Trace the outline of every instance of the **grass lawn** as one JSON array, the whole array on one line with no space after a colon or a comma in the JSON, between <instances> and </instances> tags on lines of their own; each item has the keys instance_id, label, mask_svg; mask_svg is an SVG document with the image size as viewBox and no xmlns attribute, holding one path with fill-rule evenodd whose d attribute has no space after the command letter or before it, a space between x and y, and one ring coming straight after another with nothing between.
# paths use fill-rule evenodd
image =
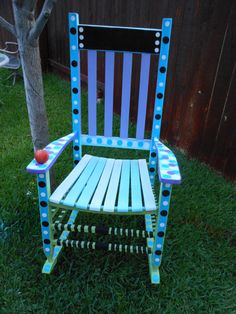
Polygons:
<instances>
[{"instance_id":1,"label":"grass lawn","mask_svg":"<svg viewBox=\"0 0 236 314\"><path fill-rule=\"evenodd\" d=\"M0 262L0 314L37 313L198 313L236 313L236 190L235 186L205 166L194 160L190 160L176 149L175 151L182 171L183 181L182 185L174 187L167 234L162 265L160 270L161 284L156 286L150 284L147 257L116 254L97 251L63 251L53 273L49 276L40 273L45 259L41 246L41 240L35 176L28 174L25 170L33 155L29 125L22 82L20 80L15 87L0 86L0 111L1 139L0 143L1 164L0 197L0 243L1 247ZM71 132L70 89L69 83L62 81L52 74L44 76L45 93L51 141ZM72 166L72 150L68 147L54 169L59 183ZM135 228L141 224L140 219L120 217L114 217L116 226L119 220L123 226L129 221ZM119 157L136 157L143 156L144 152L121 151ZM93 218L88 215L82 217L110 223L111 219L97 216ZM87 148L83 151L106 154L104 149L96 150ZM118 155L119 151L110 149L106 155ZM119 124L118 117L115 117L115 127ZM82 96L85 104L86 93ZM102 128L101 121L98 127Z\"/></svg>"}]
</instances>

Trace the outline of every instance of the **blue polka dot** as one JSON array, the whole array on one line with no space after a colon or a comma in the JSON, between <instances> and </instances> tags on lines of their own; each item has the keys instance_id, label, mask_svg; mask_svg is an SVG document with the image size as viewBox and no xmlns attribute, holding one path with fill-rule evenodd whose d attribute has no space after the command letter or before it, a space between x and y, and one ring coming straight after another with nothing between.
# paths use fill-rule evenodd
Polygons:
<instances>
[{"instance_id":1,"label":"blue polka dot","mask_svg":"<svg viewBox=\"0 0 236 314\"><path fill-rule=\"evenodd\" d=\"M132 142L128 142L127 145L128 147L132 147L133 142L132 144Z\"/></svg>"},{"instance_id":2,"label":"blue polka dot","mask_svg":"<svg viewBox=\"0 0 236 314\"><path fill-rule=\"evenodd\" d=\"M171 178L171 175L169 175L163 174L162 177L167 179Z\"/></svg>"},{"instance_id":3,"label":"blue polka dot","mask_svg":"<svg viewBox=\"0 0 236 314\"><path fill-rule=\"evenodd\" d=\"M92 139L91 138L87 138L87 143L91 143L92 141Z\"/></svg>"},{"instance_id":4,"label":"blue polka dot","mask_svg":"<svg viewBox=\"0 0 236 314\"><path fill-rule=\"evenodd\" d=\"M102 143L102 139L100 138L98 138L97 141L98 144L101 144Z\"/></svg>"},{"instance_id":5,"label":"blue polka dot","mask_svg":"<svg viewBox=\"0 0 236 314\"><path fill-rule=\"evenodd\" d=\"M112 144L112 140L110 139L108 139L107 142L108 145L111 145Z\"/></svg>"},{"instance_id":6,"label":"blue polka dot","mask_svg":"<svg viewBox=\"0 0 236 314\"><path fill-rule=\"evenodd\" d=\"M167 165L161 165L161 168L169 168L169 166Z\"/></svg>"},{"instance_id":7,"label":"blue polka dot","mask_svg":"<svg viewBox=\"0 0 236 314\"><path fill-rule=\"evenodd\" d=\"M118 145L122 145L122 140L118 140L117 143Z\"/></svg>"},{"instance_id":8,"label":"blue polka dot","mask_svg":"<svg viewBox=\"0 0 236 314\"><path fill-rule=\"evenodd\" d=\"M143 147L144 142L143 144L143 142L139 142L138 145L139 147Z\"/></svg>"}]
</instances>

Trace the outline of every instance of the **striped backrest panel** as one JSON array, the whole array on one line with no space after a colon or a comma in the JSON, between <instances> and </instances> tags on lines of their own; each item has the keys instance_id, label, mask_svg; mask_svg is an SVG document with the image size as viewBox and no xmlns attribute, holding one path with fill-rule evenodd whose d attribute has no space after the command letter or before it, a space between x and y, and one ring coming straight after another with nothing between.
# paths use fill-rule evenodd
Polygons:
<instances>
[{"instance_id":1,"label":"striped backrest panel","mask_svg":"<svg viewBox=\"0 0 236 314\"><path fill-rule=\"evenodd\" d=\"M128 148L151 150L153 137L159 138L160 132L167 66L171 23L171 19L164 19L162 29L149 29L118 27L107 27L103 26L79 24L78 15L71 12L69 16L70 22L71 79L72 83L72 99L73 115L76 111L74 107L76 100L81 105L76 95L79 97L80 84L79 86L80 67L79 60L80 50L87 51L88 94L88 134L80 136L76 139L80 145L109 146L113 147ZM148 101L150 67L151 55L158 55L160 53L158 69L157 82L155 92L154 114L152 134L151 138L145 139L145 132L146 116ZM122 74L120 129L119 137L113 135L114 82L116 74L115 71L115 57L117 52L122 52L123 57ZM140 54L140 68L138 94L137 110L136 133L135 137L130 138L129 133L131 102L131 95L133 60L135 53ZM104 51L104 77L104 125L103 134L98 134L97 128L98 124L97 117L97 79L98 57L99 51ZM80 109L79 112L79 118L73 119L73 130L79 130L78 124L81 130L81 126ZM78 53L75 59L74 52Z\"/></svg>"}]
</instances>

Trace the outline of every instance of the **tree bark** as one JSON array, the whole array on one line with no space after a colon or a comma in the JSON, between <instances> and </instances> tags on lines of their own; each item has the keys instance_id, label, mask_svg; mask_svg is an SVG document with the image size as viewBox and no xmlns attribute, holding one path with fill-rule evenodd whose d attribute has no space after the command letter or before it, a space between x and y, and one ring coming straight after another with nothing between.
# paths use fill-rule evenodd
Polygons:
<instances>
[{"instance_id":1,"label":"tree bark","mask_svg":"<svg viewBox=\"0 0 236 314\"><path fill-rule=\"evenodd\" d=\"M34 42L34 46L30 43L29 38L30 31L35 24L34 12L25 9L18 1L13 1L13 10L15 23L15 27L22 67L26 99L33 145L35 150L41 149L47 145L49 140L48 131L48 125L45 104L44 99L44 95L41 64L39 46L39 41L37 38Z\"/></svg>"}]
</instances>

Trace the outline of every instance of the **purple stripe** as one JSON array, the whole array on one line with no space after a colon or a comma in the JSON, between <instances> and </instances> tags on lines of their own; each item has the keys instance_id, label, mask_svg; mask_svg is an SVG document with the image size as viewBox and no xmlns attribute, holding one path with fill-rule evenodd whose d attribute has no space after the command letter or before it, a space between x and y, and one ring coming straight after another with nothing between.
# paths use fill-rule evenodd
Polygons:
<instances>
[{"instance_id":1,"label":"purple stripe","mask_svg":"<svg viewBox=\"0 0 236 314\"><path fill-rule=\"evenodd\" d=\"M136 135L137 140L138 139L143 139L144 137L145 126L146 116L147 99L148 93L149 78L150 60L150 54L142 54L141 67L140 80L139 91L138 112Z\"/></svg>"},{"instance_id":2,"label":"purple stripe","mask_svg":"<svg viewBox=\"0 0 236 314\"><path fill-rule=\"evenodd\" d=\"M96 125L96 106L97 90L96 86L97 76L97 55L96 51L88 50L88 133L91 135L96 135L97 126Z\"/></svg>"},{"instance_id":3,"label":"purple stripe","mask_svg":"<svg viewBox=\"0 0 236 314\"><path fill-rule=\"evenodd\" d=\"M105 104L104 125L104 135L110 137L112 136L112 132L113 112L113 99L114 79L114 52L108 51L106 51L105 60Z\"/></svg>"},{"instance_id":4,"label":"purple stripe","mask_svg":"<svg viewBox=\"0 0 236 314\"><path fill-rule=\"evenodd\" d=\"M129 115L130 109L130 104L131 84L132 64L132 54L130 53L124 53L123 58L123 66L122 87L122 93L121 110L120 137L123 138L128 138Z\"/></svg>"}]
</instances>

